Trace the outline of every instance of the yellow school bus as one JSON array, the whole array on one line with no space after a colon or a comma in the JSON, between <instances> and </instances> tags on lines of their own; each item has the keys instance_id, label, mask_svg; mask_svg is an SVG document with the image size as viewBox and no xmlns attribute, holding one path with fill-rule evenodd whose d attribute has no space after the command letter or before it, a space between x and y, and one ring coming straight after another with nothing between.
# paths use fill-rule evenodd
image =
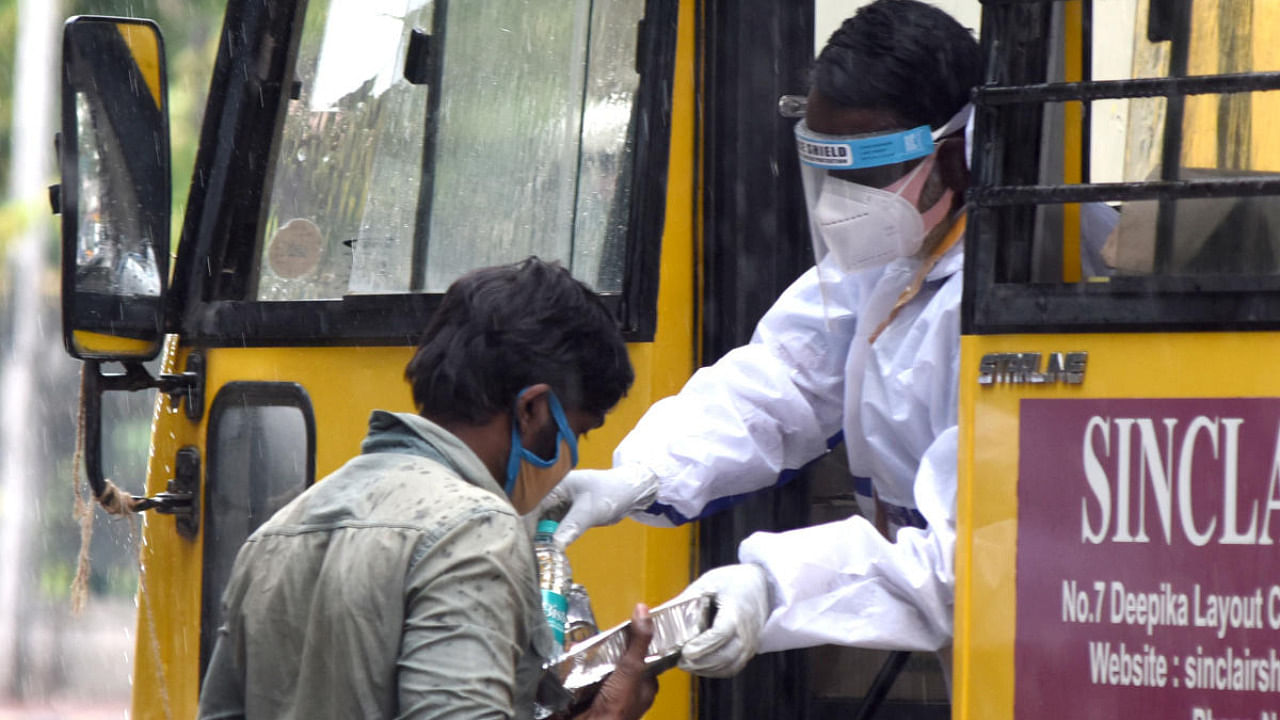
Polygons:
<instances>
[{"instance_id":1,"label":"yellow school bus","mask_svg":"<svg viewBox=\"0 0 1280 720\"><path fill-rule=\"evenodd\" d=\"M147 20L73 17L64 30L60 208L63 219L64 334L67 350L86 362L83 389L87 474L96 498L115 511L143 516L132 717L192 717L219 619L221 592L240 543L274 510L358 452L370 409L412 410L403 368L443 289L466 270L535 255L560 261L605 296L629 342L637 379L627 398L582 447L581 466L607 467L612 448L653 400L677 391L700 360L743 341L768 302L810 261L789 122L775 113L777 96L802 86L812 44L812 9L798 13L756 2L716 7L688 0L599 0L567 3L327 0L229 0L180 236L170 258L167 99L163 39ZM656 530L629 522L592 532L570 550L576 579L590 589L600 624L622 621L635 601L662 602L686 586L702 553L729 553L742 530L712 528L700 543L690 527ZM145 493L134 497L103 478L100 441L102 393L158 388ZM686 719L696 712L692 679L672 670L649 716ZM743 193L742 177L766 178ZM141 363L159 356L158 373Z\"/></svg>"},{"instance_id":2,"label":"yellow school bus","mask_svg":"<svg viewBox=\"0 0 1280 720\"><path fill-rule=\"evenodd\" d=\"M805 92L817 17L854 10L836 3L693 0L516 1L230 0L180 237L171 259L164 44L153 24L125 18L75 18L65 28L61 143L65 338L68 351L87 362L83 391L88 478L103 504L144 517L132 717L192 717L219 616L219 597L239 543L279 506L356 453L371 408L412 409L402 369L443 288L465 270L535 254L559 260L605 296L630 344L637 385L582 449L582 466L607 467L611 449L652 402L677 390L693 370L747 339L762 310L812 261L789 121L776 112L778 96ZM992 0L981 7L985 84L976 90L962 348L955 669L950 688L932 657L825 647L759 656L734 680L696 681L676 670L665 674L650 718L872 717L943 718L1275 717L1280 587L1271 577L1272 510L1280 509L1279 411L1269 359L1280 317L1277 243L1280 145L1268 122L1280 88L1280 5L1267 0ZM631 602L669 599L700 569L732 561L745 534L840 519L856 506L837 452L780 486L687 528L649 529L631 522L592 531L570 549L576 579L588 586L602 625L624 619ZM159 387L145 494L133 498L101 477L101 393Z\"/></svg>"}]
</instances>

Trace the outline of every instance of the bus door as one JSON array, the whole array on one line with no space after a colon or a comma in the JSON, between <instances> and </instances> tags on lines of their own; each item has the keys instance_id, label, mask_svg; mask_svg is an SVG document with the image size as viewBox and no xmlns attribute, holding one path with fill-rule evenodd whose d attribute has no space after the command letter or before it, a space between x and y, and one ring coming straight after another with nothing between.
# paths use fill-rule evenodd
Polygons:
<instances>
[{"instance_id":1,"label":"bus door","mask_svg":"<svg viewBox=\"0 0 1280 720\"><path fill-rule=\"evenodd\" d=\"M607 467L611 450L650 403L677 390L694 368L694 3L674 0L599 0L569 3L325 0L271 2L232 0L228 5L171 283L168 271L168 173L162 45L154 25L110 18L74 18L66 36L82 38L65 92L62 143L65 301L68 349L88 361L85 404L92 411L102 390L160 387L145 496L126 498L133 510L160 509L144 516L132 717L191 717L220 617L220 597L237 550L248 534L284 503L358 453L371 409L414 410L403 370L445 287L468 269L536 256L558 260L603 294L628 339L637 379L627 398L582 448L582 467ZM652 530L628 523L591 533L570 550L577 580L590 590L598 619L605 627L626 618L636 600L656 604L675 596L689 581L690 530ZM666 678L651 717L688 718L692 702L689 678L674 671ZM154 378L141 366L164 342L161 375ZM89 413L89 438L101 431L96 413ZM124 362L125 372L102 370L106 362ZM95 495L107 487L98 472Z\"/></svg>"},{"instance_id":2,"label":"bus door","mask_svg":"<svg viewBox=\"0 0 1280 720\"><path fill-rule=\"evenodd\" d=\"M982 40L987 76L977 92L963 319L955 709L958 718L1272 718L1280 709L1280 587L1276 582L1276 511L1280 509L1280 380L1269 362L1280 350L1280 148L1272 124L1280 98L1280 5L1228 0L1074 0L1066 2L988 2L983 5Z\"/></svg>"}]
</instances>

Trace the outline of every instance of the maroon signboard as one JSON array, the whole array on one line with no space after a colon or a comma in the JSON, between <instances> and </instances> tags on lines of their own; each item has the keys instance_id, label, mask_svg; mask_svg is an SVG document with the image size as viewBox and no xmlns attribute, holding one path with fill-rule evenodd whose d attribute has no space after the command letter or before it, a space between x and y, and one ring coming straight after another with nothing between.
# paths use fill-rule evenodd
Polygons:
<instances>
[{"instance_id":1,"label":"maroon signboard","mask_svg":"<svg viewBox=\"0 0 1280 720\"><path fill-rule=\"evenodd\" d=\"M1148 718L1199 720L1277 720L1280 716L1280 439L1280 399L1025 400L1021 401L1018 497L1015 716L1018 720Z\"/></svg>"}]
</instances>

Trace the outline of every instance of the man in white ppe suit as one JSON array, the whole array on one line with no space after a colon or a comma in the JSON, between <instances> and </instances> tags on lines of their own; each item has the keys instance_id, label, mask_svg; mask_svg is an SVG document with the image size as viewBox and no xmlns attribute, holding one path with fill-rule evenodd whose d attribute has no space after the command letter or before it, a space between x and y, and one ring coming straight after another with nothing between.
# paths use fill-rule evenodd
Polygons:
<instances>
[{"instance_id":1,"label":"man in white ppe suit","mask_svg":"<svg viewBox=\"0 0 1280 720\"><path fill-rule=\"evenodd\" d=\"M695 520L720 500L773 485L782 471L799 467L826 451L829 439L843 431L853 483L867 515L783 533L754 533L739 545L739 564L711 569L685 591L715 593L719 609L713 627L685 645L681 667L698 674L720 678L737 673L755 653L832 643L873 648L934 651L950 647L953 624L957 411L964 190L969 186L963 139L970 89L980 82L980 51L972 34L941 10L914 0L877 0L844 22L817 58L805 119L795 129L818 264L787 289L760 322L751 342L696 373L678 395L657 402L616 449L612 469L573 472L543 505L571 503L557 537L567 544L591 526L613 523L628 515L651 525Z\"/></svg>"}]
</instances>

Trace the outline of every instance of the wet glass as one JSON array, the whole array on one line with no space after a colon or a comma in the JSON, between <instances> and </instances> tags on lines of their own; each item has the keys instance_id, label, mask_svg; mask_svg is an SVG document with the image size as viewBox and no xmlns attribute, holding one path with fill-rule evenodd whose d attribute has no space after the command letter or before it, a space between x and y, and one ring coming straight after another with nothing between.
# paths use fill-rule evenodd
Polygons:
<instances>
[{"instance_id":1,"label":"wet glass","mask_svg":"<svg viewBox=\"0 0 1280 720\"><path fill-rule=\"evenodd\" d=\"M632 0L531 3L515 0L439 5L424 0L335 0L310 4L294 72L300 95L289 103L278 145L256 284L258 300L333 299L356 293L441 292L458 276L476 267L518 261L530 255L562 261L579 278L601 291L621 291L634 145L635 41L644 3ZM408 82L403 71L413 29L430 34L430 51L439 71L431 86Z\"/></svg>"},{"instance_id":2,"label":"wet glass","mask_svg":"<svg viewBox=\"0 0 1280 720\"><path fill-rule=\"evenodd\" d=\"M410 28L431 28L431 8L427 0L337 0L309 4L294 73L301 94L288 105L276 152L275 171L265 225L257 294L258 300L303 300L341 297L348 292L384 292L408 290L414 218L419 190L428 88L408 83L402 72Z\"/></svg>"},{"instance_id":3,"label":"wet glass","mask_svg":"<svg viewBox=\"0 0 1280 720\"><path fill-rule=\"evenodd\" d=\"M635 96L639 78L635 70L637 27L643 15L643 3L632 0L598 0L593 3L582 112L577 201L571 268L575 276L602 292L619 292L622 288L635 147Z\"/></svg>"},{"instance_id":4,"label":"wet glass","mask_svg":"<svg viewBox=\"0 0 1280 720\"><path fill-rule=\"evenodd\" d=\"M309 453L313 451L303 410L297 407L277 405L254 405L247 397L242 405L227 405L213 418L205 512L204 589L205 621L202 625L201 676L222 618L221 597L231 574L237 552L253 531L306 488L309 481Z\"/></svg>"},{"instance_id":5,"label":"wet glass","mask_svg":"<svg viewBox=\"0 0 1280 720\"><path fill-rule=\"evenodd\" d=\"M81 130L78 136L79 199L76 245L76 289L81 292L115 295L159 297L161 289L160 271L156 258L154 229L148 220L121 155L121 145L102 112L94 107L94 100L86 93L75 93L75 108L77 123Z\"/></svg>"}]
</instances>

